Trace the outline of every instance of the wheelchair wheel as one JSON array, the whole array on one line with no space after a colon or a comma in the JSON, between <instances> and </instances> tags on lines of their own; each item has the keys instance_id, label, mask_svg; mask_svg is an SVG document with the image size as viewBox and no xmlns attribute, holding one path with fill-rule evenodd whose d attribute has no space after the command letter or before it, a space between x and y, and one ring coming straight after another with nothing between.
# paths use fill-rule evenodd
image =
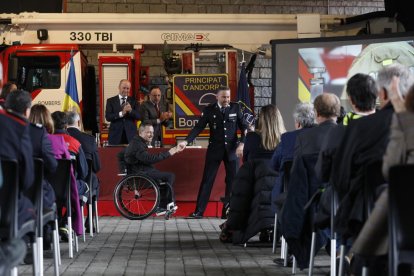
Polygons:
<instances>
[{"instance_id":1,"label":"wheelchair wheel","mask_svg":"<svg viewBox=\"0 0 414 276\"><path fill-rule=\"evenodd\" d=\"M114 198L115 206L122 216L131 220L141 220L147 218L155 212L159 204L160 198L160 193L159 188L155 181L145 175L137 174L133 174L125 177L118 183L114 191Z\"/></svg>"}]
</instances>

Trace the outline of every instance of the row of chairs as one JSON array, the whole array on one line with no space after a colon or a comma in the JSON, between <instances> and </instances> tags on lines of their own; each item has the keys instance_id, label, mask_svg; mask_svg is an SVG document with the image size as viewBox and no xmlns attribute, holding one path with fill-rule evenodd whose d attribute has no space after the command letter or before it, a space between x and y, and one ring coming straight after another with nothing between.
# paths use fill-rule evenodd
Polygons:
<instances>
[{"instance_id":1,"label":"row of chairs","mask_svg":"<svg viewBox=\"0 0 414 276\"><path fill-rule=\"evenodd\" d=\"M33 187L27 195L33 203L36 210L36 218L28 221L18 228L19 167L17 160L1 160L1 165L3 173L3 184L0 191L0 240L10 240L16 238L23 238L26 234L30 238L33 254L33 275L43 275L43 227L49 223L52 229L54 261L54 275L59 275L59 266L61 263L58 227L58 211L55 203L50 210L44 210L43 205L43 183L44 174L43 159L34 158L34 170L35 174ZM75 236L75 246L78 251L77 236L72 234L72 223L71 202L70 198L71 192L70 177L72 164L71 160L62 159L58 161L58 166L55 173L51 175L50 179L58 202L63 202L67 212L69 248L69 257L73 259L73 236ZM90 216L89 225L91 230L90 235L93 236L92 207L94 203L95 211L94 221L98 232L99 226L96 198L94 199L91 191L89 201L89 212ZM11 275L18 275L17 266L11 270ZM88 178L90 184L92 170L90 166ZM83 226L83 208L82 210L82 228ZM85 241L85 229L83 235Z\"/></svg>"},{"instance_id":2,"label":"row of chairs","mask_svg":"<svg viewBox=\"0 0 414 276\"><path fill-rule=\"evenodd\" d=\"M389 253L389 276L406 275L411 275L411 267L414 263L414 223L411 216L409 205L412 201L411 197L414 193L413 177L414 165L398 165L390 169L389 190ZM365 173L363 193L365 203L364 208L365 216L368 217L374 205L375 197L375 189L384 182L383 178L378 176L378 171L381 171L381 161L377 161L366 165L364 169ZM336 191L332 188L331 193L331 229L330 252L331 258L330 265L331 271L330 275L344 275L344 263L345 241L343 240L340 249L340 257L339 267L337 267L336 256L336 241L337 235L334 225L334 219L338 205L338 200ZM308 275L313 275L315 248L315 239L317 227L313 227L311 248ZM282 180L284 193L288 191L289 176L292 162L288 161L283 166L285 178ZM283 236L281 239L281 259L284 259L284 266L287 266L288 248ZM272 251L274 255L276 250L277 214L275 214L274 232L273 247ZM296 264L295 259L293 256L292 274L296 274ZM369 272L368 267L364 267L362 271L363 276L367 276Z\"/></svg>"}]
</instances>

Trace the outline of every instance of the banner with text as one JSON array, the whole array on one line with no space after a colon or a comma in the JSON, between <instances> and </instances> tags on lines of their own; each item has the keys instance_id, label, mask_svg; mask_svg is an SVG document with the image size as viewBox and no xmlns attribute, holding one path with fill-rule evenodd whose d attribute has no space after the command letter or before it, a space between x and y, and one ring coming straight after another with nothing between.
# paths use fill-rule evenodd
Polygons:
<instances>
[{"instance_id":1,"label":"banner with text","mask_svg":"<svg viewBox=\"0 0 414 276\"><path fill-rule=\"evenodd\" d=\"M191 129L196 123L201 115L202 111L208 104L216 102L216 92L219 87L228 85L228 79L227 74L215 74L193 75L186 74L184 75L176 75L173 77L174 105L174 129Z\"/></svg>"}]
</instances>

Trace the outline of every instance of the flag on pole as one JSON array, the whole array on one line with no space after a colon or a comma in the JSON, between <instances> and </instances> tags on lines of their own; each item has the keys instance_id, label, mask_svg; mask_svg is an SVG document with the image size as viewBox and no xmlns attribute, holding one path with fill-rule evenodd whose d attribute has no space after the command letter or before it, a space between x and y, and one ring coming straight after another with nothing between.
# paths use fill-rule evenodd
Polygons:
<instances>
[{"instance_id":1,"label":"flag on pole","mask_svg":"<svg viewBox=\"0 0 414 276\"><path fill-rule=\"evenodd\" d=\"M250 105L250 100L249 93L248 84L246 76L246 70L245 65L243 62L241 66L239 81L238 84L237 99L239 104L240 104L244 119L249 125L254 124L255 119Z\"/></svg>"},{"instance_id":2,"label":"flag on pole","mask_svg":"<svg viewBox=\"0 0 414 276\"><path fill-rule=\"evenodd\" d=\"M75 70L73 58L73 52L71 52L71 56L69 66L70 66L65 91L65 96L62 108L64 112L65 111L72 111L80 113L80 108L78 94L77 88L77 84Z\"/></svg>"}]
</instances>

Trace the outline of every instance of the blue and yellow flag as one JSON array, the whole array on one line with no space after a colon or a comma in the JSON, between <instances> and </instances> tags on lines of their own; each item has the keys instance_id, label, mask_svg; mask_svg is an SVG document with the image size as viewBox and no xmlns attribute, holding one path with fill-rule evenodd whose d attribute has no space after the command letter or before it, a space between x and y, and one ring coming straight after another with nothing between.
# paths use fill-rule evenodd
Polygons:
<instances>
[{"instance_id":1,"label":"blue and yellow flag","mask_svg":"<svg viewBox=\"0 0 414 276\"><path fill-rule=\"evenodd\" d=\"M73 58L73 54L71 52L70 65L69 72L65 90L65 96L62 108L63 111L72 111L80 113L80 108L78 94L77 88L77 84L75 70Z\"/></svg>"}]
</instances>

